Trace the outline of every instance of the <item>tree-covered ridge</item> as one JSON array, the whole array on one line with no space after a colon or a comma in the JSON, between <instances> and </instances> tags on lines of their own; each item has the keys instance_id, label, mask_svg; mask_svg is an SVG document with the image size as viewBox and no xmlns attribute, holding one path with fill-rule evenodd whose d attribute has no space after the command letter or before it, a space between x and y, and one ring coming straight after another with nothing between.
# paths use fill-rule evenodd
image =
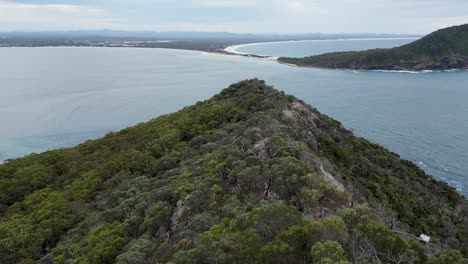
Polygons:
<instances>
[{"instance_id":1,"label":"tree-covered ridge","mask_svg":"<svg viewBox=\"0 0 468 264\"><path fill-rule=\"evenodd\" d=\"M468 69L468 24L451 27L439 30L428 35L412 43L400 47L389 49L374 49L365 51L347 52L337 52L302 58L279 58L280 62L288 63L303 66L318 67L340 69L392 70L433 70L464 69Z\"/></svg>"},{"instance_id":2,"label":"tree-covered ridge","mask_svg":"<svg viewBox=\"0 0 468 264\"><path fill-rule=\"evenodd\" d=\"M381 147L354 136L337 122L297 99L278 91L258 80L249 80L232 85L211 99L141 124L71 148L51 151L9 161L0 166L0 263L333 263L463 263L462 255L467 253L467 201L446 184L434 180L416 166ZM425 246L406 236L399 236L402 232L418 235L423 232L431 236L434 246Z\"/></svg>"}]
</instances>

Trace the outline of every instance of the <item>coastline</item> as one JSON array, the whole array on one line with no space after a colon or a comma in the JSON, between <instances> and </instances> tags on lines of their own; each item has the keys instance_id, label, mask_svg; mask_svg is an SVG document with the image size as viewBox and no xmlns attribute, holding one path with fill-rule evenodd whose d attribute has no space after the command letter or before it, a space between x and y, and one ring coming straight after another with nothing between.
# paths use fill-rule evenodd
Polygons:
<instances>
[{"instance_id":1,"label":"coastline","mask_svg":"<svg viewBox=\"0 0 468 264\"><path fill-rule=\"evenodd\" d=\"M321 42L342 41L353 41L374 40L409 40L413 39L416 40L420 38L412 37L407 37L405 38L352 38L348 39L344 38L338 39L327 39L305 40L297 40L281 41L263 42L251 43L241 44L229 46L224 49L224 51L231 53L242 55L249 55L248 53L240 52L235 49L248 46L265 45L271 44L288 43L294 43L315 42ZM265 56L267 55L263 55L261 56Z\"/></svg>"},{"instance_id":2,"label":"coastline","mask_svg":"<svg viewBox=\"0 0 468 264\"><path fill-rule=\"evenodd\" d=\"M376 40L415 39L419 38L361 38L359 39L343 39L327 40L310 40L288 41L267 42L253 43L242 44L229 46L222 50L219 54L238 56L251 57L271 60L283 65L294 67L315 69L332 70L337 70L357 72L371 72L394 73L421 74L433 73L448 72L468 71L468 69L464 68L459 68L440 70L412 70L408 69L396 70L386 70L380 69L370 70L362 69L340 68L332 68L313 66L307 66L290 63L279 60L280 57L267 56L257 55L241 52L236 50L236 49L247 46L260 45L265 45L273 43L280 43L303 42L309 42L332 41L348 41L371 40Z\"/></svg>"},{"instance_id":3,"label":"coastline","mask_svg":"<svg viewBox=\"0 0 468 264\"><path fill-rule=\"evenodd\" d=\"M359 78L357 74L361 74L365 75L367 71L368 72L375 72L373 77L382 76L386 73L379 74L377 70L370 71L362 70L357 70L337 69L338 71L345 75L349 77L353 75ZM202 54L214 55L216 56L221 55L238 56L236 60L240 60L244 61L245 60L239 57L244 57L244 56L233 54L229 54L225 52L219 51L220 52L213 51L207 52L209 51L204 51L184 50L187 52ZM310 72L314 75L315 70L311 70L316 67L311 67L299 66L292 64L284 63L280 61L276 62L290 67L311 68ZM404 72L386 71L387 73L405 73L400 75L402 77L406 76L410 76L409 74L419 73L417 72ZM268 66L270 62L266 62L256 61L252 60L252 61L246 63L260 64L264 64ZM330 68L315 68L320 69L324 72L330 71ZM257 58L258 57L245 56L246 58L259 59L265 60L267 59ZM64 46L64 49L70 48L71 49L76 48L74 47ZM278 67L279 71L281 69L288 71L288 68L282 68ZM157 49L173 50L175 49L159 48ZM86 48L94 48L98 49L100 47L85 47ZM304 73L307 74L308 70L304 70ZM417 164L417 160L413 160L414 163ZM76 47L77 48L84 48L82 47ZM143 47L139 49L144 49ZM394 74L387 74L392 75ZM449 181L444 181L447 182Z\"/></svg>"},{"instance_id":4,"label":"coastline","mask_svg":"<svg viewBox=\"0 0 468 264\"><path fill-rule=\"evenodd\" d=\"M29 46L0 46L0 48L130 48L153 49L158 49L177 50L199 52L207 54L230 56L234 56L245 57L263 60L273 61L279 64L292 67L329 70L337 70L357 72L372 72L395 73L421 74L426 73L448 72L467 71L468 73L468 69L462 68L458 69L436 70L369 70L361 69L339 68L331 68L312 66L306 66L289 63L279 60L279 57L271 56L265 56L252 54L236 51L237 48L246 46L261 45L265 45L273 43L309 42L343 41L377 40L386 40L409 39L419 39L417 38L359 38L357 39L331 39L309 40L300 40L282 41L266 42L250 43L227 46L223 49L211 50L204 50L180 48L156 47L133 46L129 45L92 46L86 45L65 45Z\"/></svg>"},{"instance_id":5,"label":"coastline","mask_svg":"<svg viewBox=\"0 0 468 264\"><path fill-rule=\"evenodd\" d=\"M266 55L260 55L250 54L236 50L243 47L261 45L266 45L278 43L290 43L319 42L344 41L352 41L375 40L416 40L420 38L414 37L403 37L401 38L367 38L335 39L328 39L306 40L275 41L271 42L266 42L250 43L228 46L222 50L216 51L212 53L215 53L225 55L239 56L257 58L270 60L286 66L303 68L318 69L336 70L364 72L373 72L396 73L406 73L415 74L422 73L445 72L463 71L467 69L463 69L437 70L418 70L420 71L412 70L367 70L361 69L339 68L331 68L312 66L306 66L289 63L279 60L279 57L270 56Z\"/></svg>"},{"instance_id":6,"label":"coastline","mask_svg":"<svg viewBox=\"0 0 468 264\"><path fill-rule=\"evenodd\" d=\"M277 63L292 67L305 68L315 69L332 70L349 71L357 73L364 72L372 72L379 73L377 72L388 73L396 73L417 74L439 73L444 73L455 72L464 71L468 72L468 69L458 69L436 70L422 70L418 71L410 70L370 70L360 69L338 68L331 68L312 66L302 66L295 64L284 62L280 60L276 60Z\"/></svg>"},{"instance_id":7,"label":"coastline","mask_svg":"<svg viewBox=\"0 0 468 264\"><path fill-rule=\"evenodd\" d=\"M412 70L369 70L361 69L339 68L331 68L312 66L304 66L291 63L284 62L278 59L280 57L264 56L256 55L245 53L232 51L232 47L236 47L250 45L254 45L253 44L246 44L236 45L230 46L221 51L208 52L206 53L214 54L230 56L238 56L245 57L254 58L273 61L279 64L291 67L306 68L312 69L331 70L349 71L358 73L363 72L372 72L379 73L377 72L388 73L395 73L418 74L423 74L443 72L449 72L468 71L468 69L459 69L437 70L422 70L418 71ZM291 40L286 42L292 42Z\"/></svg>"},{"instance_id":8,"label":"coastline","mask_svg":"<svg viewBox=\"0 0 468 264\"><path fill-rule=\"evenodd\" d=\"M245 57L263 60L267 60L276 62L276 63L291 67L326 70L330 70L349 71L357 73L363 72L388 73L393 73L416 74L443 73L455 72L464 71L468 72L468 69L458 69L436 70L418 70L420 71L412 70L369 70L361 69L339 68L331 68L312 66L304 66L291 63L284 62L279 60L279 57L266 56L262 56L244 53L236 53L227 51L228 47L226 49L217 51L207 51L204 53L209 54L231 56ZM242 46L240 45L233 45L236 46Z\"/></svg>"}]
</instances>

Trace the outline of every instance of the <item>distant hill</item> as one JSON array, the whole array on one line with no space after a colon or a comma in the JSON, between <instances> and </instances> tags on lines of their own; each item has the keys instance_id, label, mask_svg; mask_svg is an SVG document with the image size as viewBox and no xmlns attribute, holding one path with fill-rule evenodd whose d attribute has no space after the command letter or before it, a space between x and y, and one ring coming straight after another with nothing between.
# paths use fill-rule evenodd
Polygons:
<instances>
[{"instance_id":1,"label":"distant hill","mask_svg":"<svg viewBox=\"0 0 468 264\"><path fill-rule=\"evenodd\" d=\"M303 66L339 69L391 70L433 70L464 69L468 69L468 24L451 27L439 30L428 35L412 43L400 47L389 49L374 49L365 51L347 52L337 52L302 58L279 58L280 62Z\"/></svg>"},{"instance_id":2,"label":"distant hill","mask_svg":"<svg viewBox=\"0 0 468 264\"><path fill-rule=\"evenodd\" d=\"M88 263L92 264L199 263L322 263L430 263L463 264L462 252L468 254L467 222L468 210L467 201L452 188L426 174L414 164L380 146L354 136L339 123L294 97L274 89L255 78L234 84L210 99L173 113L71 148L55 150L8 161L0 167L0 260L1 264L18 263ZM431 245L420 244L414 237L422 233L431 236Z\"/></svg>"}]
</instances>

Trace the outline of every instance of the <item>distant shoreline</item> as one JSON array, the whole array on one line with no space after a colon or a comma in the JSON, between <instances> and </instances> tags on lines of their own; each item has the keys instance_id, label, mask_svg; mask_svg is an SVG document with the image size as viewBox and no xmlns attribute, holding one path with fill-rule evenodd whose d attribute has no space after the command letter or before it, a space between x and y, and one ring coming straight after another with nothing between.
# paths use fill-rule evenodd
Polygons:
<instances>
[{"instance_id":1,"label":"distant shoreline","mask_svg":"<svg viewBox=\"0 0 468 264\"><path fill-rule=\"evenodd\" d=\"M371 70L359 69L337 68L331 69L331 68L312 66L303 66L285 62L278 60L276 60L277 63L288 66L292 67L305 68L313 69L332 70L346 71L357 72L372 72L379 73L377 72L386 73L396 73L417 74L426 74L431 73L446 72L444 73L453 72L459 72L464 71L468 72L468 70L466 69L458 69L436 70L422 70L418 71L404 70Z\"/></svg>"},{"instance_id":2,"label":"distant shoreline","mask_svg":"<svg viewBox=\"0 0 468 264\"><path fill-rule=\"evenodd\" d=\"M354 38L326 39L304 40L275 41L271 42L266 42L248 43L228 46L222 50L212 52L224 55L239 56L250 57L275 61L280 64L293 67L307 68L324 69L330 69L325 67L303 66L291 63L287 63L279 60L278 61L279 57L264 55L259 55L242 52L237 50L239 48L249 46L263 45L283 43L292 43L315 42L321 42L344 41L355 41L376 40L380 41L389 40L416 40L420 37L395 37L391 38ZM336 69L339 70L350 70L348 69ZM401 72L399 71L387 71L390 72ZM410 73L409 71L400 71L403 72ZM421 73L416 71L411 73Z\"/></svg>"},{"instance_id":3,"label":"distant shoreline","mask_svg":"<svg viewBox=\"0 0 468 264\"><path fill-rule=\"evenodd\" d=\"M142 46L120 45L98 46L100 45L52 45L30 46L0 46L0 48L129 48L156 49L177 50L192 51L210 54L219 55L245 57L271 61L287 66L292 67L319 69L325 69L329 70L331 68L311 66L304 66L285 62L278 60L280 57L270 56L265 56L252 54L236 51L236 49L244 46L263 45L278 43L307 42L319 42L342 41L380 40L400 40L419 39L415 37L406 37L404 38L365 38L343 39L328 39L306 40L297 40L281 41L263 42L249 43L226 46L226 47L215 50L204 50L169 47L156 47ZM356 70L344 68L337 68L333 70L358 71L379 72L402 73L408 73L412 74L419 73L447 72L464 71L468 71L468 70L464 69L434 70L423 70L419 71L401 70Z\"/></svg>"},{"instance_id":4,"label":"distant shoreline","mask_svg":"<svg viewBox=\"0 0 468 264\"><path fill-rule=\"evenodd\" d=\"M305 66L323 67L333 69L345 68L353 70L370 70L415 71L419 72L427 70L441 71L459 69L464 70L468 70L468 24L454 26L437 30L413 42L397 47L390 48L340 52L333 52L299 58L292 56L286 56L278 59L284 62Z\"/></svg>"},{"instance_id":5,"label":"distant shoreline","mask_svg":"<svg viewBox=\"0 0 468 264\"><path fill-rule=\"evenodd\" d=\"M229 46L224 49L220 52L215 52L215 53L227 55L250 57L275 61L280 64L292 67L319 69L354 71L378 72L391 73L400 73L419 74L441 72L447 72L468 71L468 69L461 68L459 69L431 70L384 70L380 69L372 70L359 69L339 68L333 68L333 69L325 67L311 66L298 65L293 63L290 63L279 60L280 57L271 56L265 55L261 55L251 54L239 51L236 50L242 47L260 45L265 45L277 43L307 42L320 42L343 41L352 41L375 40L416 40L421 38L415 37L403 37L399 38L363 38L341 39L329 39L307 40L297 40L283 41L265 42L251 43L241 44Z\"/></svg>"},{"instance_id":6,"label":"distant shoreline","mask_svg":"<svg viewBox=\"0 0 468 264\"><path fill-rule=\"evenodd\" d=\"M104 47L100 46L38 46L34 47L20 46L9 46L5 47L0 47L1 48L118 48L151 49L174 50L187 51L192 52L196 52L215 55L230 56L243 57L270 61L287 66L292 67L328 70L357 71L362 72L373 72L396 73L419 74L424 73L445 72L468 71L468 70L464 69L460 69L438 70L423 70L419 71L401 70L356 70L344 68L340 68L332 69L324 67L308 66L303 66L285 62L278 60L278 57L268 56L261 56L249 54L243 54L228 52L224 50L210 51L206 51L174 48L152 47L136 47L114 46L108 46Z\"/></svg>"},{"instance_id":7,"label":"distant shoreline","mask_svg":"<svg viewBox=\"0 0 468 264\"><path fill-rule=\"evenodd\" d=\"M287 43L292 43L315 42L321 42L344 41L353 41L376 40L410 40L414 39L415 40L420 38L414 37L403 37L401 38L352 38L348 39L344 38L336 39L327 39L305 40L297 40L281 41L263 42L251 43L241 44L229 46L224 49L224 51L240 55L253 55L257 56L274 57L272 56L251 54L238 51L236 49L243 47L249 46L264 45L272 44Z\"/></svg>"}]
</instances>

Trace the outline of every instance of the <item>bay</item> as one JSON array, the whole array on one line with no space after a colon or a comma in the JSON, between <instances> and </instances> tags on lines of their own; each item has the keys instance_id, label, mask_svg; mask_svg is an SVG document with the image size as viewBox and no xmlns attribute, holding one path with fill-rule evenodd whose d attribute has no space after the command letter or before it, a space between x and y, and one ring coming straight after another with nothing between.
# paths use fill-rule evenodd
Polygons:
<instances>
[{"instance_id":1,"label":"bay","mask_svg":"<svg viewBox=\"0 0 468 264\"><path fill-rule=\"evenodd\" d=\"M396 47L410 43L416 40L416 38L369 38L365 39L352 39L330 40L315 40L293 41L258 43L246 44L228 47L228 51L235 53L246 54L250 54L262 56L281 57L304 57L322 54L332 52L357 51L380 48L391 48Z\"/></svg>"},{"instance_id":2,"label":"bay","mask_svg":"<svg viewBox=\"0 0 468 264\"><path fill-rule=\"evenodd\" d=\"M403 73L327 70L291 67L267 60L176 50L124 48L0 48L0 161L50 149L75 145L86 139L101 137L106 133L149 120L162 114L176 111L183 107L208 98L234 82L249 78L265 79L268 83L311 104L324 113L340 121L357 135L383 145L405 158L413 161L431 174L455 187L464 195L468 194L468 99L468 73L463 71L422 73Z\"/></svg>"}]
</instances>

